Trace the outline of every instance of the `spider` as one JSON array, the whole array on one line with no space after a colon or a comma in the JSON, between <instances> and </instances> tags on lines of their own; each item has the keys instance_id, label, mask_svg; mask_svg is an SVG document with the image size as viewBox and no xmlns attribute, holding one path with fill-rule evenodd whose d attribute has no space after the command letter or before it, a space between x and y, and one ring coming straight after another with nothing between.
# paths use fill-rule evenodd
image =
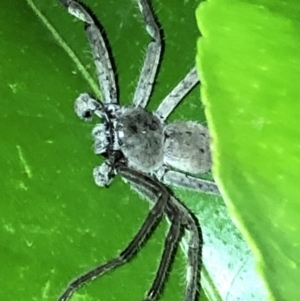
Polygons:
<instances>
[{"instance_id":1,"label":"spider","mask_svg":"<svg viewBox=\"0 0 300 301\"><path fill-rule=\"evenodd\" d=\"M164 214L170 223L160 263L154 281L144 300L153 301L158 299L166 281L173 255L182 236L182 229L188 233L188 244L186 286L184 301L190 301L195 300L199 286L202 239L199 226L193 215L173 194L165 185L173 185L205 192L211 194L220 195L216 183L197 178L193 175L211 170L212 165L210 147L210 140L208 129L197 122L187 121L178 121L167 124L166 119L186 94L200 82L196 71L193 67L184 78L163 100L155 112L149 112L145 109L153 89L153 85L161 58L162 46L161 34L152 10L147 0L136 0L147 31L151 38L131 106L124 106L119 103L115 77L106 44L94 14L83 4L74 0L59 0L63 6L67 8L70 13L85 23L85 29L95 63L100 87L103 94L103 100L99 101L86 93L80 94L75 103L75 112L82 120L90 120L94 114L101 119L102 123L97 124L92 131L94 142L94 152L106 158L104 163L94 169L93 174L96 184L102 187L108 187L115 175L120 175L124 181L129 183L141 196L149 200L152 206L148 215L138 232L129 244L118 256L78 277L70 283L60 297L58 301L67 301L80 286L130 261L136 254L152 233Z\"/></svg>"}]
</instances>

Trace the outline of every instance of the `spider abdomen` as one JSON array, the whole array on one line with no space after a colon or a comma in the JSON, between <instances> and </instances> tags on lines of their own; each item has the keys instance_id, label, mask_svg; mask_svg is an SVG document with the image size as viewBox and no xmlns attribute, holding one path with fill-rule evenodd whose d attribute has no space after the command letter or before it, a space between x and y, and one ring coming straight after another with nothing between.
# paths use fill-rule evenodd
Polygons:
<instances>
[{"instance_id":1,"label":"spider abdomen","mask_svg":"<svg viewBox=\"0 0 300 301\"><path fill-rule=\"evenodd\" d=\"M207 128L196 122L188 121L176 121L165 126L164 131L164 164L183 171L194 174L206 172L210 170L212 165L210 147L210 137Z\"/></svg>"},{"instance_id":2,"label":"spider abdomen","mask_svg":"<svg viewBox=\"0 0 300 301\"><path fill-rule=\"evenodd\" d=\"M123 111L119 118L117 127L119 147L127 159L130 166L144 172L150 173L160 167L163 161L163 125L159 118L142 108L138 107L136 108L123 108Z\"/></svg>"}]
</instances>

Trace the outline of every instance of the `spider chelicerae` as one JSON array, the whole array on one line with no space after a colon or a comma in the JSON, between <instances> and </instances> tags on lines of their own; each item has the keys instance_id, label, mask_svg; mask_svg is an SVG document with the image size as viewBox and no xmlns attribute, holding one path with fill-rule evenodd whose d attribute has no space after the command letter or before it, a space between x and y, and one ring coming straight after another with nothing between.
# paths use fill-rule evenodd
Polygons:
<instances>
[{"instance_id":1,"label":"spider chelicerae","mask_svg":"<svg viewBox=\"0 0 300 301\"><path fill-rule=\"evenodd\" d=\"M199 82L196 69L192 68L182 81L163 99L157 110L151 113L145 109L150 97L161 57L162 47L161 33L149 4L146 0L136 0L145 24L146 29L151 38L131 106L124 106L119 103L117 89L114 72L105 41L99 28L98 22L90 10L83 4L74 0L59 0L68 10L73 15L85 23L85 29L94 59L98 78L103 97L101 102L86 93L79 95L75 102L75 111L81 119L90 120L93 115L97 115L101 119L102 123L97 124L92 131L95 153L103 156L105 160L103 164L95 168L93 172L96 185L108 187L115 175L119 175L127 182L142 196L149 200L152 206L148 215L138 232L129 244L118 256L80 276L70 283L61 296L58 301L66 301L82 285L91 280L101 276L131 260L153 231L164 214L170 223L160 263L154 281L144 300L157 300L165 284L172 260L173 255L182 236L182 229L188 234L188 245L185 301L193 301L196 297L199 284L202 240L198 224L191 212L180 202L164 184L177 186L202 191L206 193L220 195L219 191L215 183L198 178L192 175L209 171L212 165L210 147L210 140L208 129L197 122L187 121L178 121L167 124L165 120L179 103Z\"/></svg>"}]
</instances>

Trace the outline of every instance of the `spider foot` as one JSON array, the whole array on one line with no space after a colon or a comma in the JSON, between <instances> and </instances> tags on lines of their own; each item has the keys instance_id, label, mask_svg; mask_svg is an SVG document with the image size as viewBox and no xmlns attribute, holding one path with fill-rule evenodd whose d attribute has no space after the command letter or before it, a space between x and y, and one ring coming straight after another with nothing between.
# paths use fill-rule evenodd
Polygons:
<instances>
[{"instance_id":1,"label":"spider foot","mask_svg":"<svg viewBox=\"0 0 300 301\"><path fill-rule=\"evenodd\" d=\"M90 95L86 93L82 93L84 94L80 94L78 98L75 101L74 109L79 118L84 120L87 121L91 120L92 116L95 112L95 111L99 109L100 103L94 99L90 97Z\"/></svg>"},{"instance_id":2,"label":"spider foot","mask_svg":"<svg viewBox=\"0 0 300 301\"><path fill-rule=\"evenodd\" d=\"M105 161L102 165L95 167L93 171L93 175L96 185L100 186L101 187L108 187L112 181L112 180L115 175L115 173L111 164L109 161Z\"/></svg>"}]
</instances>

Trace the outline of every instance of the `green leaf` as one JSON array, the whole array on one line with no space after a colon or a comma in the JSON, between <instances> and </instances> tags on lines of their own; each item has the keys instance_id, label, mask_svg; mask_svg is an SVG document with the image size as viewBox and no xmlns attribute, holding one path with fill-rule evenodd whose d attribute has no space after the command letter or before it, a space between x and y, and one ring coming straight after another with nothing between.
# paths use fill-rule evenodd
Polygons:
<instances>
[{"instance_id":1,"label":"green leaf","mask_svg":"<svg viewBox=\"0 0 300 301\"><path fill-rule=\"evenodd\" d=\"M232 216L247 240L256 257L259 269L271 293L276 300L297 300L300 292L299 288L300 270L299 266L300 196L298 187L300 170L300 132L299 127L300 94L298 85L300 78L300 26L299 19L300 7L298 1L281 2L272 0L242 1L211 1L201 4L197 13L199 25L203 37L199 41L198 68L201 75L203 101L205 102L209 128L212 130L215 165L214 172L216 179L224 194L225 200Z\"/></svg>"}]
</instances>

